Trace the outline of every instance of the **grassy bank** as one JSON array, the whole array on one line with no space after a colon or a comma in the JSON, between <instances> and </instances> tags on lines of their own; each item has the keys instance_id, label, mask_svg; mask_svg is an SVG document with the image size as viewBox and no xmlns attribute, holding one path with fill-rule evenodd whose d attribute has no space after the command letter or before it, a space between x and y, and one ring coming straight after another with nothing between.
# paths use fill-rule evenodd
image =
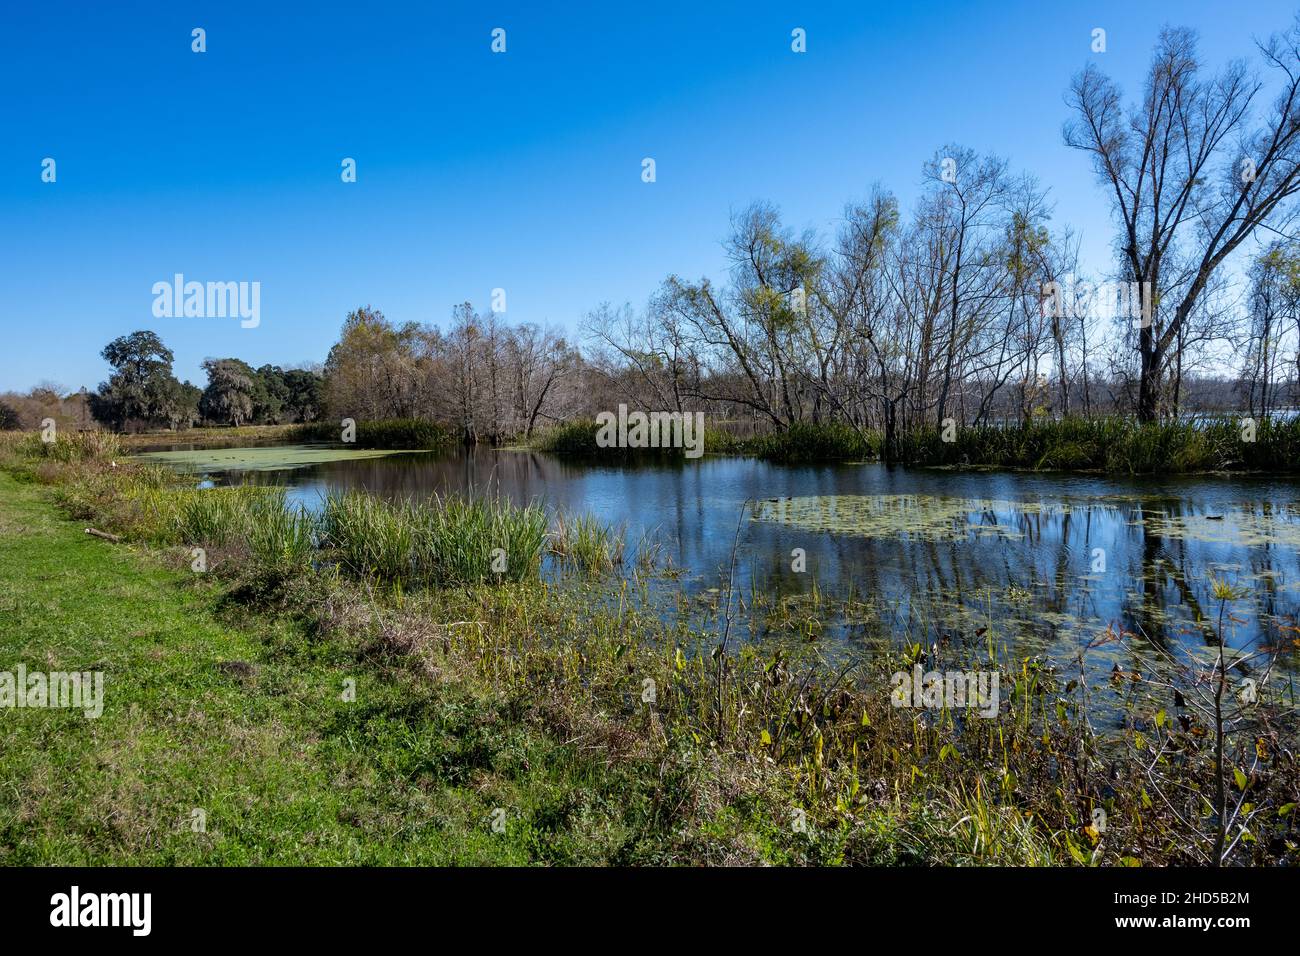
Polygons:
<instances>
[{"instance_id":1,"label":"grassy bank","mask_svg":"<svg viewBox=\"0 0 1300 956\"><path fill-rule=\"evenodd\" d=\"M197 427L174 431L164 430L118 435L118 440L125 452L166 444L190 445L197 448L234 446L293 441L299 425L247 425L235 427Z\"/></svg>"},{"instance_id":2,"label":"grassy bank","mask_svg":"<svg viewBox=\"0 0 1300 956\"><path fill-rule=\"evenodd\" d=\"M1216 472L1263 472L1292 473L1300 471L1300 419L1287 422L1262 421L1252 428L1235 419L1142 425L1126 418L1090 419L1072 418L1005 427L958 427L949 432L931 425L899 433L893 458L900 463L916 466L1000 468L1051 471L1082 471L1116 474L1186 474ZM705 427L703 450L706 454L750 455L766 460L790 464L876 460L882 455L883 437L877 430L860 430L838 423L799 423L787 429L739 438L723 427ZM167 441L210 447L271 442L339 442L341 428L331 422L289 426L252 426L118 437L122 452ZM561 424L536 435L529 447L569 457L621 462L685 460L681 448L600 448L596 442L598 427L592 420ZM452 433L435 423L418 420L357 422L355 448L434 449L454 444Z\"/></svg>"},{"instance_id":3,"label":"grassy bank","mask_svg":"<svg viewBox=\"0 0 1300 956\"><path fill-rule=\"evenodd\" d=\"M317 442L340 443L342 438L341 422L332 420L299 424L198 427L176 431L155 431L117 436L121 448L128 451L164 444L189 445L198 448L212 448L273 443ZM362 420L355 423L354 441L348 444L358 448L407 449L434 449L454 443L451 431L436 423L420 419L387 419L383 420Z\"/></svg>"},{"instance_id":4,"label":"grassy bank","mask_svg":"<svg viewBox=\"0 0 1300 956\"><path fill-rule=\"evenodd\" d=\"M263 863L1196 863L1206 840L1186 827L1186 807L1204 805L1214 770L1203 724L1172 722L1170 692L1125 679L1092 689L1038 660L1009 660L987 628L928 650L904 642L869 658L824 660L816 643L777 648L741 643L719 607L713 628L696 634L660 617L644 598L640 577L611 575L613 543L585 518L545 529L545 548L554 553L598 552L583 575L492 577L417 573L423 522L450 521L471 542L481 521L435 499L419 518L396 512L354 514L354 528L293 514L274 493L192 491L161 470L112 463L89 437L48 455L28 439L0 438L0 527L6 547L0 570L0 667L105 671L105 714L96 721L58 710L14 710L0 723L0 862ZM1241 768L1251 798L1253 839L1236 850L1241 861L1294 862L1297 773L1292 748L1270 744L1267 757ZM891 674L914 667L991 669L1000 675L1004 703L993 718L891 706ZM1090 732L1090 695L1122 707L1129 736L1108 743ZM384 521L395 527L384 561L352 555ZM1167 809L1151 779L1164 783L1176 772L1179 804ZM86 523L124 538L118 545L84 535ZM192 829L195 809L204 809L206 834ZM193 571L194 547L204 549L205 571Z\"/></svg>"}]
</instances>

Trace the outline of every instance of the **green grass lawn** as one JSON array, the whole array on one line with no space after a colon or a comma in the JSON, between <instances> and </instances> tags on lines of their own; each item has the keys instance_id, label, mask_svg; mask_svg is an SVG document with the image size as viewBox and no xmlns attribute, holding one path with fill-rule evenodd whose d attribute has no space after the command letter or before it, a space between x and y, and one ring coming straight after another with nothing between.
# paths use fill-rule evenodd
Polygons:
<instances>
[{"instance_id":1,"label":"green grass lawn","mask_svg":"<svg viewBox=\"0 0 1300 956\"><path fill-rule=\"evenodd\" d=\"M571 804L582 770L540 736L524 730L504 735L477 732L494 722L493 701L448 684L392 678L360 663L354 646L313 640L304 625L263 615L229 619L219 608L221 589L134 549L90 537L45 502L41 488L0 472L0 670L103 670L104 715L89 720L76 710L7 708L0 710L0 864L271 864L528 863L558 852L584 859L582 837L541 840L534 821L548 819L548 803ZM506 807L504 834L490 827L494 807ZM356 680L356 701L342 700L346 678ZM194 832L195 809L206 813L206 832Z\"/></svg>"}]
</instances>

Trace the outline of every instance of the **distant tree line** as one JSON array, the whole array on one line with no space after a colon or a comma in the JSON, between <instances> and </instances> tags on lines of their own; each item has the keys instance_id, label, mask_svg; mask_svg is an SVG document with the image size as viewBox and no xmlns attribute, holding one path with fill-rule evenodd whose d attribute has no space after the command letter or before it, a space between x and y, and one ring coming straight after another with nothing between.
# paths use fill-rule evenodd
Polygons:
<instances>
[{"instance_id":1,"label":"distant tree line","mask_svg":"<svg viewBox=\"0 0 1300 956\"><path fill-rule=\"evenodd\" d=\"M269 364L255 370L239 359L207 359L202 366L209 378L205 389L177 379L173 372L174 355L155 332L142 330L112 340L100 353L113 369L108 379L86 397L88 409L96 422L119 431L164 428L178 431L198 424L215 425L271 424L313 421L319 413L321 388L320 374L307 369L284 369Z\"/></svg>"},{"instance_id":2,"label":"distant tree line","mask_svg":"<svg viewBox=\"0 0 1300 956\"><path fill-rule=\"evenodd\" d=\"M518 437L529 437L537 428L582 412L584 369L581 353L558 333L531 323L508 325L494 312L477 313L468 301L453 308L448 330L414 323L394 325L379 311L367 306L348 314L338 342L331 348L323 369L323 404L331 416L361 419L421 417L451 425L466 443L500 443Z\"/></svg>"}]
</instances>

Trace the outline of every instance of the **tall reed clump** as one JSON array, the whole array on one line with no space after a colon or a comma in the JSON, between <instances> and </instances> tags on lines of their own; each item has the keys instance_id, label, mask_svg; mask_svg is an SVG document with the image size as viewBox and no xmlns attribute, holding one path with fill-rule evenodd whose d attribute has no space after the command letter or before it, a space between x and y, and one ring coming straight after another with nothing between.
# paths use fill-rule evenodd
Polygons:
<instances>
[{"instance_id":1,"label":"tall reed clump","mask_svg":"<svg viewBox=\"0 0 1300 956\"><path fill-rule=\"evenodd\" d=\"M258 572L279 582L309 570L316 548L316 521L301 505L289 506L284 488L243 487L163 491L154 496L153 502L160 515L170 511L170 521L175 530L175 538L182 543L245 551Z\"/></svg>"},{"instance_id":2,"label":"tall reed clump","mask_svg":"<svg viewBox=\"0 0 1300 956\"><path fill-rule=\"evenodd\" d=\"M556 515L550 538L550 550L558 559L561 565L583 573L596 575L611 571L623 561L624 539L617 531L590 515L562 513Z\"/></svg>"},{"instance_id":3,"label":"tall reed clump","mask_svg":"<svg viewBox=\"0 0 1300 956\"><path fill-rule=\"evenodd\" d=\"M252 500L265 495L262 489L240 487L235 488L188 489L174 494L175 500L173 521L179 538L183 543L225 546L245 539L252 529ZM283 508L284 497L281 490L276 503ZM160 509L167 506L162 498L156 503Z\"/></svg>"},{"instance_id":4,"label":"tall reed clump","mask_svg":"<svg viewBox=\"0 0 1300 956\"><path fill-rule=\"evenodd\" d=\"M101 461L121 457L124 453L121 439L116 433L98 428L90 430L77 432L58 431L49 442L39 433L27 433L17 443L17 450L26 457L49 459L65 463L84 461Z\"/></svg>"},{"instance_id":5,"label":"tall reed clump","mask_svg":"<svg viewBox=\"0 0 1300 956\"><path fill-rule=\"evenodd\" d=\"M520 507L504 501L470 501L458 497L434 498L425 504L408 501L390 503L363 493L355 492L328 497L322 517L323 542L336 551L345 567L355 574L391 581L447 585L496 581L524 581L538 576L546 533L546 513L537 505Z\"/></svg>"},{"instance_id":6,"label":"tall reed clump","mask_svg":"<svg viewBox=\"0 0 1300 956\"><path fill-rule=\"evenodd\" d=\"M535 579L540 572L547 522L544 510L535 503L520 507L504 500L468 500L458 497L434 498L426 510L429 521L435 582L445 584L470 583L495 580L520 581Z\"/></svg>"},{"instance_id":7,"label":"tall reed clump","mask_svg":"<svg viewBox=\"0 0 1300 956\"><path fill-rule=\"evenodd\" d=\"M758 436L740 443L739 447L763 459L787 463L837 461L859 461L877 457L880 449L880 436L872 431L863 432L845 423L830 422L826 423L795 423L785 429Z\"/></svg>"},{"instance_id":8,"label":"tall reed clump","mask_svg":"<svg viewBox=\"0 0 1300 956\"><path fill-rule=\"evenodd\" d=\"M427 575L427 530L418 511L410 502L390 503L363 492L349 492L341 494L332 494L326 499L321 518L322 543L335 550L342 564L355 575L386 580L406 581Z\"/></svg>"},{"instance_id":9,"label":"tall reed clump","mask_svg":"<svg viewBox=\"0 0 1300 956\"><path fill-rule=\"evenodd\" d=\"M385 419L381 420L364 420L356 422L353 446L359 448L404 449L422 449L433 450L450 444L454 438L450 431L434 422L422 419ZM301 441L337 442L341 441L342 429L338 423L331 421L305 424L294 427L288 437Z\"/></svg>"},{"instance_id":10,"label":"tall reed clump","mask_svg":"<svg viewBox=\"0 0 1300 956\"><path fill-rule=\"evenodd\" d=\"M645 441L662 440L667 443L655 447L611 444L603 446L596 441L603 426L592 420L581 420L559 424L540 433L532 439L531 444L536 449L559 455L581 458L597 457L626 463L651 462L681 462L686 460L688 451L684 443L685 437L680 429L672 428L670 438L657 437L669 434L669 425L661 423L653 426L653 431L645 431ZM706 427L702 433L691 432L691 439L699 454L719 450L713 447L711 441L721 441L724 433ZM632 431L629 427L630 441Z\"/></svg>"},{"instance_id":11,"label":"tall reed clump","mask_svg":"<svg viewBox=\"0 0 1300 956\"><path fill-rule=\"evenodd\" d=\"M264 575L280 581L292 578L309 570L316 550L316 521L301 505L288 507L283 491L279 489L279 494L265 494L251 497L247 506L248 523L246 538L250 554L258 570Z\"/></svg>"},{"instance_id":12,"label":"tall reed clump","mask_svg":"<svg viewBox=\"0 0 1300 956\"><path fill-rule=\"evenodd\" d=\"M1242 429L1238 428L1238 449L1243 467L1252 470L1285 471L1300 471L1300 415L1287 421L1265 420L1258 423L1253 443L1242 440Z\"/></svg>"},{"instance_id":13,"label":"tall reed clump","mask_svg":"<svg viewBox=\"0 0 1300 956\"><path fill-rule=\"evenodd\" d=\"M533 446L539 450L561 455L578 456L593 455L607 450L598 447L596 441L599 425L593 420L580 420L559 424L537 435L532 442Z\"/></svg>"}]
</instances>

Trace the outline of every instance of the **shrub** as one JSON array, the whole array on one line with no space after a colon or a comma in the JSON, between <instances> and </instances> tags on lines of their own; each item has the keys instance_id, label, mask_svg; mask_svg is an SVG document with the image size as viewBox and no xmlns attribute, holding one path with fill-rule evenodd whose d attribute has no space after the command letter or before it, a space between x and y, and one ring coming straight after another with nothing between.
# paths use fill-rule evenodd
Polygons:
<instances>
[{"instance_id":1,"label":"shrub","mask_svg":"<svg viewBox=\"0 0 1300 956\"><path fill-rule=\"evenodd\" d=\"M783 430L756 437L741 444L742 448L763 459L785 463L865 460L876 457L879 451L879 436L873 432L861 432L848 424L833 422L829 423L796 423Z\"/></svg>"},{"instance_id":2,"label":"shrub","mask_svg":"<svg viewBox=\"0 0 1300 956\"><path fill-rule=\"evenodd\" d=\"M422 419L388 419L356 422L355 448L407 449L436 449L452 442L452 435L448 430L431 421ZM288 433L292 439L302 441L341 442L341 427L333 422L315 422L296 426Z\"/></svg>"}]
</instances>

